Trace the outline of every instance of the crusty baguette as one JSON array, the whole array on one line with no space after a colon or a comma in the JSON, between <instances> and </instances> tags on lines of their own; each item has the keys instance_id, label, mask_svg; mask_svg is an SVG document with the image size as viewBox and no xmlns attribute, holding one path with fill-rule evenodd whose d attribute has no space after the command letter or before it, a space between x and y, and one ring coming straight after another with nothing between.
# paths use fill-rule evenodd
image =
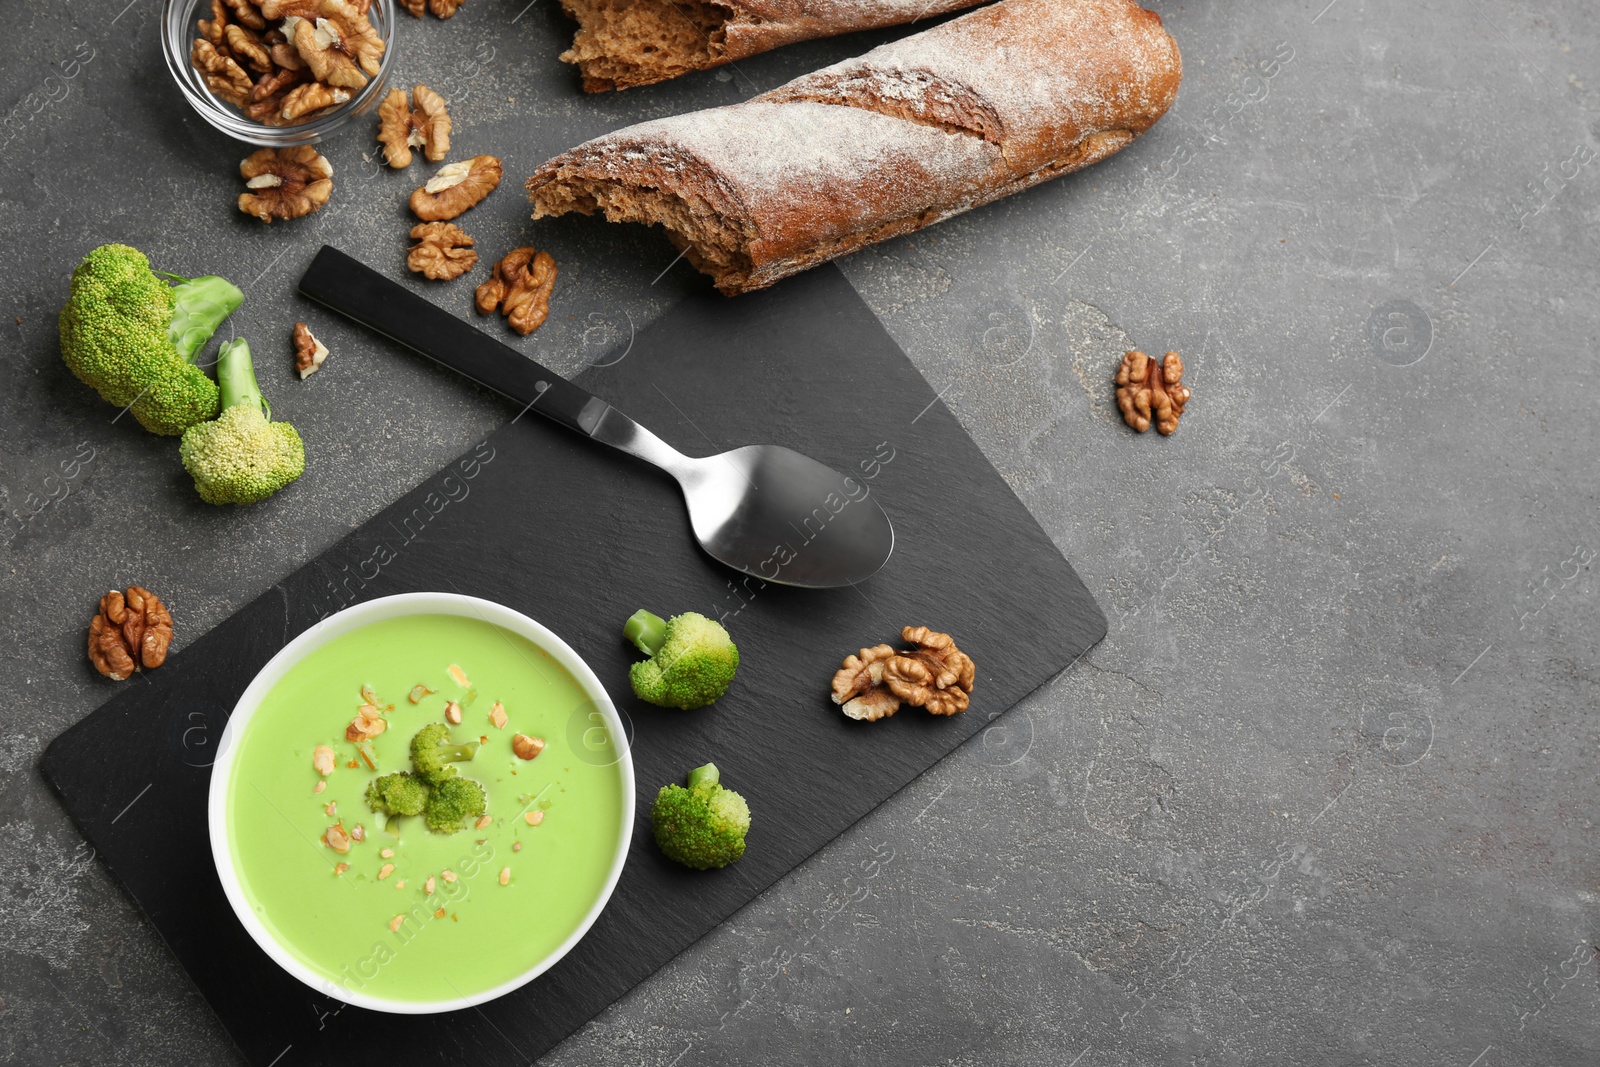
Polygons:
<instances>
[{"instance_id":1,"label":"crusty baguette","mask_svg":"<svg viewBox=\"0 0 1600 1067\"><path fill-rule=\"evenodd\" d=\"M560 59L580 67L585 91L595 92L641 86L728 63L790 43L866 29L897 25L972 7L986 0L562 0L563 9L579 23L572 47Z\"/></svg>"},{"instance_id":2,"label":"crusty baguette","mask_svg":"<svg viewBox=\"0 0 1600 1067\"><path fill-rule=\"evenodd\" d=\"M873 242L903 234L1107 157L1150 127L1171 106L1181 77L1180 53L1156 15L1127 0L1001 0L996 4L802 78L743 103L647 122L592 140L544 164L527 182L535 217L600 211L610 220L662 225L690 262L730 295L755 289Z\"/></svg>"}]
</instances>

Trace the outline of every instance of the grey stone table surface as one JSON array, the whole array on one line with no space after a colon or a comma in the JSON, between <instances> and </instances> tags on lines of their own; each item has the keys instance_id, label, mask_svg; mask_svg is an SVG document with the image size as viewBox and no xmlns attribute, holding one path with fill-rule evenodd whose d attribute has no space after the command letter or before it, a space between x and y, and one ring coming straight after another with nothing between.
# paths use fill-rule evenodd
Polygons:
<instances>
[{"instance_id":1,"label":"grey stone table surface","mask_svg":"<svg viewBox=\"0 0 1600 1067\"><path fill-rule=\"evenodd\" d=\"M1600 16L1586 0L1298 1L1273 5L1155 3L1186 56L1178 103L1149 135L1103 165L843 261L843 270L1077 568L1112 620L1105 643L549 1055L548 1063L1281 1064L1579 1065L1600 1062L1600 801L1593 787L1600 693L1596 423L1600 386ZM114 691L84 664L83 629L100 592L136 580L165 594L180 622L180 648L480 438L506 416L503 404L325 318L330 366L303 384L274 346L303 308L293 282L323 240L402 275L406 196L419 175L379 173L367 125L326 148L337 175L333 201L319 216L266 228L234 210L242 150L191 114L162 67L154 0L10 4L0 45L0 227L10 249L4 269L0 601L7 622L0 727L0 1062L102 1064L238 1063L228 1038L112 876L89 853L36 768L43 745ZM748 96L893 35L810 43L660 88L585 98L556 56L569 29L552 0L470 0L455 19L400 24L397 82L425 81L451 99L456 151L502 155L509 180L469 221L489 256L531 239L562 265L551 322L520 346L569 372L598 357L693 285L661 235L579 219L531 224L518 182L548 155L619 124ZM309 472L278 500L250 509L213 509L195 499L169 442L145 434L71 378L56 355L55 316L77 257L109 239L136 244L167 270L231 274L250 294L230 328L258 340L265 389L307 438ZM1183 352L1195 398L1176 436L1134 435L1119 423L1109 379L1126 348ZM470 282L433 286L407 283L466 314Z\"/></svg>"}]
</instances>

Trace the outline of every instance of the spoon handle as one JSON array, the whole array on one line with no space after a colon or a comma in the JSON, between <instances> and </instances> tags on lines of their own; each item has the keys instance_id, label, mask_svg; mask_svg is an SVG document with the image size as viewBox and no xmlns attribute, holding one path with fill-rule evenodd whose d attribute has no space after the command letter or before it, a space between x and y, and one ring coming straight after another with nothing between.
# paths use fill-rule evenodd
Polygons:
<instances>
[{"instance_id":1,"label":"spoon handle","mask_svg":"<svg viewBox=\"0 0 1600 1067\"><path fill-rule=\"evenodd\" d=\"M298 283L301 294L459 373L569 428L591 437L611 406L527 357L332 246L323 245Z\"/></svg>"}]
</instances>

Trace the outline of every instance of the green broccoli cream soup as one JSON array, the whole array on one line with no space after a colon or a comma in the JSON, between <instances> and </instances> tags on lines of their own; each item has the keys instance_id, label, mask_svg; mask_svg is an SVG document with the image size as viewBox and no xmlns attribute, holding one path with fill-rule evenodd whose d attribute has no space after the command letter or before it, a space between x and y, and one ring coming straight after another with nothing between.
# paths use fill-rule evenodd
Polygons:
<instances>
[{"instance_id":1,"label":"green broccoli cream soup","mask_svg":"<svg viewBox=\"0 0 1600 1067\"><path fill-rule=\"evenodd\" d=\"M623 830L624 781L612 737L578 682L547 653L521 636L479 619L437 613L377 621L339 637L311 653L270 690L239 739L225 809L235 868L248 902L280 944L325 980L351 992L398 1001L429 1001L480 994L524 973L574 934L604 889ZM419 729L447 723L451 745L478 743L470 759L445 764L483 787L485 809L451 834L428 828L429 813L391 817L369 807L367 789L380 775L413 769L410 742Z\"/></svg>"}]
</instances>

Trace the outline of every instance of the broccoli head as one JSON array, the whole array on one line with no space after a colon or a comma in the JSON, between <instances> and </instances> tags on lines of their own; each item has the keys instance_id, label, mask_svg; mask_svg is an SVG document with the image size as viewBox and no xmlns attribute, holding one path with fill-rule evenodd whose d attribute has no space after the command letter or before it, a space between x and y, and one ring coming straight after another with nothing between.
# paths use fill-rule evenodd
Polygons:
<instances>
[{"instance_id":1,"label":"broccoli head","mask_svg":"<svg viewBox=\"0 0 1600 1067\"><path fill-rule=\"evenodd\" d=\"M229 281L215 276L193 278L165 275L178 283L175 287L152 270L144 253L123 244L105 244L91 251L73 273L68 298L58 320L61 353L68 368L112 405L129 409L147 431L172 436L217 415L219 387L193 362L223 320L242 303L243 293Z\"/></svg>"},{"instance_id":2,"label":"broccoli head","mask_svg":"<svg viewBox=\"0 0 1600 1067\"><path fill-rule=\"evenodd\" d=\"M453 763L472 759L477 747L476 743L452 744L444 723L433 723L418 731L410 743L414 772L395 772L383 775L369 783L365 801L376 812L389 814L387 830L397 835L399 817L421 814L430 830L442 833L455 833L483 814L486 807L486 792L478 782L459 777Z\"/></svg>"},{"instance_id":3,"label":"broccoli head","mask_svg":"<svg viewBox=\"0 0 1600 1067\"><path fill-rule=\"evenodd\" d=\"M270 421L270 411L257 384L248 343L241 337L223 344L217 361L223 411L214 421L199 423L184 431L179 454L202 499L211 504L249 504L264 500L298 478L305 468L305 454L302 440L291 423Z\"/></svg>"},{"instance_id":4,"label":"broccoli head","mask_svg":"<svg viewBox=\"0 0 1600 1067\"><path fill-rule=\"evenodd\" d=\"M432 723L418 731L411 741L410 752L416 774L429 784L437 786L457 776L457 768L452 764L472 760L479 745L472 743L456 744L451 742L447 726L442 723Z\"/></svg>"},{"instance_id":5,"label":"broccoli head","mask_svg":"<svg viewBox=\"0 0 1600 1067\"><path fill-rule=\"evenodd\" d=\"M424 813L425 822L432 831L443 833L456 833L485 813L486 793L480 784L470 779L459 777L448 777L434 785L429 794Z\"/></svg>"},{"instance_id":6,"label":"broccoli head","mask_svg":"<svg viewBox=\"0 0 1600 1067\"><path fill-rule=\"evenodd\" d=\"M720 773L714 764L707 764L690 772L687 789L674 783L661 788L652 808L652 825L657 844L666 856L687 866L702 870L724 867L743 856L751 818L748 805L741 795L720 785Z\"/></svg>"},{"instance_id":7,"label":"broccoli head","mask_svg":"<svg viewBox=\"0 0 1600 1067\"><path fill-rule=\"evenodd\" d=\"M421 814L430 799L427 785L420 779L404 771L386 774L372 781L366 790L366 802L374 812L397 816L408 816Z\"/></svg>"},{"instance_id":8,"label":"broccoli head","mask_svg":"<svg viewBox=\"0 0 1600 1067\"><path fill-rule=\"evenodd\" d=\"M623 635L652 658L632 664L629 673L633 691L640 699L659 706L692 710L712 703L727 691L739 664L739 653L724 626L696 612L687 612L665 620L643 609L628 618Z\"/></svg>"}]
</instances>

